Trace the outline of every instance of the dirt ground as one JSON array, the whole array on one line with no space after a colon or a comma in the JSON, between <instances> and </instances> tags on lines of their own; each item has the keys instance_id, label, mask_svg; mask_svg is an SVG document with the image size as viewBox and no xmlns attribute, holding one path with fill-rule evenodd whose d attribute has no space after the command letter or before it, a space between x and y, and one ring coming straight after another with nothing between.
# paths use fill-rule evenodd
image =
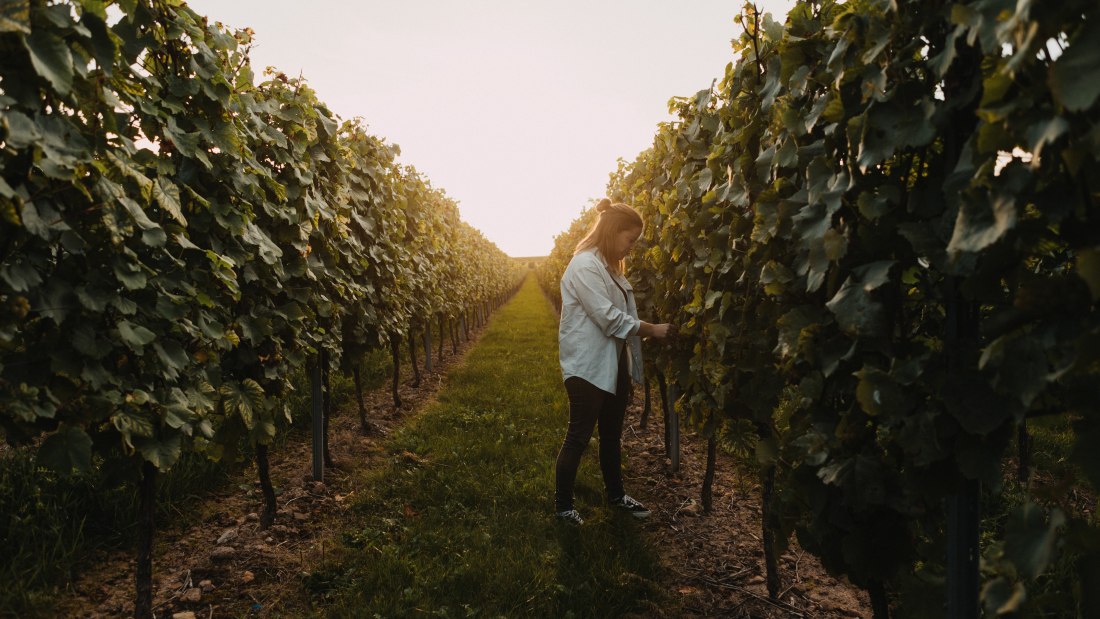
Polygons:
<instances>
[{"instance_id":1,"label":"dirt ground","mask_svg":"<svg viewBox=\"0 0 1100 619\"><path fill-rule=\"evenodd\" d=\"M666 589L679 599L679 607L668 611L667 617L714 617L748 619L817 618L872 618L867 594L852 585L828 575L815 557L797 547L796 542L780 559L782 589L778 601L768 599L761 531L760 486L740 478L731 456L719 452L716 459L712 512L705 515L700 499L706 464L706 440L691 432L681 435L680 469L675 473L669 473L671 462L665 453L663 421L656 402L646 429L639 426L642 412L640 403L629 408L623 437L624 451L630 459L625 478L630 493L652 509L652 525L646 527L662 559Z\"/></svg>"},{"instance_id":2,"label":"dirt ground","mask_svg":"<svg viewBox=\"0 0 1100 619\"><path fill-rule=\"evenodd\" d=\"M453 354L448 344L445 361L415 389L405 380L400 388L403 407L394 408L388 386L365 395L371 433L362 435L353 402L346 405L331 420L330 447L338 468L327 470L324 483L311 481L309 436L299 436L271 453L272 478L281 491L277 521L267 532L259 529L260 496L254 470L245 471L235 483L213 493L193 507L200 515L195 525L181 529L161 522L154 557L154 604L158 618L291 617L310 613L310 599L301 582L304 576L329 560L350 517L348 510L357 492L355 471L378 465L387 456L383 446L386 436L435 395L445 374L476 341L476 337ZM777 602L767 599L761 546L759 489L737 479L731 460L720 454L714 488L714 510L704 515L698 502L706 454L706 442L688 432L683 437L680 471L669 475L658 414L645 429L639 428L640 406L629 410L623 445L630 463L627 478L631 493L654 510L648 530L663 560L665 584L678 606L666 610L664 617L817 618L871 617L869 605L863 592L826 574L815 558L794 547L781 558L784 591ZM95 619L133 615L134 561L128 553L114 553L91 562L95 566L79 576L60 606L62 616Z\"/></svg>"}]
</instances>

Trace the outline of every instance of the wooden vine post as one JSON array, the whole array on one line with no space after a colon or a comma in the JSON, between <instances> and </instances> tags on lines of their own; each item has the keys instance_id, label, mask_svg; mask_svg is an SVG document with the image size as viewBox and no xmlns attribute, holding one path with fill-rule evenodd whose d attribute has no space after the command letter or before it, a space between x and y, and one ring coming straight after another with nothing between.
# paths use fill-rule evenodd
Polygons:
<instances>
[{"instance_id":1,"label":"wooden vine post","mask_svg":"<svg viewBox=\"0 0 1100 619\"><path fill-rule=\"evenodd\" d=\"M137 558L135 576L136 594L134 615L135 619L148 619L153 616L152 568L153 564L152 558L155 527L155 498L157 469L151 462L143 461L141 467L141 478L139 484L139 518Z\"/></svg>"},{"instance_id":2,"label":"wooden vine post","mask_svg":"<svg viewBox=\"0 0 1100 619\"><path fill-rule=\"evenodd\" d=\"M680 419L678 411L676 409L676 403L679 398L679 386L674 380L668 387L668 401L667 405L669 428L669 456L671 461L670 470L673 473L679 472L681 452L680 445Z\"/></svg>"},{"instance_id":3,"label":"wooden vine post","mask_svg":"<svg viewBox=\"0 0 1100 619\"><path fill-rule=\"evenodd\" d=\"M322 384L320 362L315 359L310 368L311 405L312 453L312 480L324 482L324 429Z\"/></svg>"},{"instance_id":4,"label":"wooden vine post","mask_svg":"<svg viewBox=\"0 0 1100 619\"><path fill-rule=\"evenodd\" d=\"M358 412L359 416L361 433L365 435L369 432L369 424L366 415L366 409L363 396L361 372L361 362L356 360L353 370L353 376L356 393Z\"/></svg>"},{"instance_id":5,"label":"wooden vine post","mask_svg":"<svg viewBox=\"0 0 1100 619\"><path fill-rule=\"evenodd\" d=\"M332 399L330 379L330 352L323 348L320 356L321 388L321 416L323 421L322 428L322 439L324 463L326 467L334 467L335 463L330 449L329 432Z\"/></svg>"},{"instance_id":6,"label":"wooden vine post","mask_svg":"<svg viewBox=\"0 0 1100 619\"><path fill-rule=\"evenodd\" d=\"M710 513L713 508L713 486L716 468L716 462L717 440L713 433L707 440L707 455L706 468L701 493L701 500L703 509L705 513Z\"/></svg>"},{"instance_id":7,"label":"wooden vine post","mask_svg":"<svg viewBox=\"0 0 1100 619\"><path fill-rule=\"evenodd\" d=\"M410 328L407 345L409 350L410 362L414 376L412 384L413 387L419 387L421 382L421 375L416 353L416 349L418 348L418 342L414 330Z\"/></svg>"},{"instance_id":8,"label":"wooden vine post","mask_svg":"<svg viewBox=\"0 0 1100 619\"><path fill-rule=\"evenodd\" d=\"M399 392L400 360L400 340L399 336L395 335L391 337L390 343L392 362L392 375L391 388L393 404L395 408L401 408L402 404Z\"/></svg>"},{"instance_id":9,"label":"wooden vine post","mask_svg":"<svg viewBox=\"0 0 1100 619\"><path fill-rule=\"evenodd\" d=\"M426 373L430 373L433 371L432 350L432 339L431 334L432 328L431 321L429 320L425 322L426 326L423 341L425 359L424 364Z\"/></svg>"}]
</instances>

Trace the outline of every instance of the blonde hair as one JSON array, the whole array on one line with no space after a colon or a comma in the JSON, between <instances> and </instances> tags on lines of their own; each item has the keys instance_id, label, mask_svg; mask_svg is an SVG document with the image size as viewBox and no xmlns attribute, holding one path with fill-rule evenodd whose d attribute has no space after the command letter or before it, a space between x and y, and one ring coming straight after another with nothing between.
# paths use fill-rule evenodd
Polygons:
<instances>
[{"instance_id":1,"label":"blonde hair","mask_svg":"<svg viewBox=\"0 0 1100 619\"><path fill-rule=\"evenodd\" d=\"M627 229L644 229L644 222L640 214L632 207L623 203L613 203L609 198L603 198L596 206L597 218L593 226L586 236L576 245L574 255L591 248L595 247L605 259L612 255L615 235ZM618 273L623 273L625 265L625 260L620 260L607 266Z\"/></svg>"}]
</instances>

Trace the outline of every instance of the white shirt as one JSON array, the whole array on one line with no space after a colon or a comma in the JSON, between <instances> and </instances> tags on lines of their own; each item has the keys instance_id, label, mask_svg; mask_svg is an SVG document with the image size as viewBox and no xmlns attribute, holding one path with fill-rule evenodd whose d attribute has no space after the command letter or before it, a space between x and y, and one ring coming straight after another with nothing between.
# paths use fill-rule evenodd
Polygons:
<instances>
[{"instance_id":1,"label":"white shirt","mask_svg":"<svg viewBox=\"0 0 1100 619\"><path fill-rule=\"evenodd\" d=\"M642 383L642 363L640 339L637 335L640 325L632 287L623 275L613 275L604 259L594 247L574 255L560 281L562 308L559 329L559 357L564 379L576 376L609 393L615 393L617 380L619 354L624 344L629 344L630 353L627 357L631 376L635 382Z\"/></svg>"}]
</instances>

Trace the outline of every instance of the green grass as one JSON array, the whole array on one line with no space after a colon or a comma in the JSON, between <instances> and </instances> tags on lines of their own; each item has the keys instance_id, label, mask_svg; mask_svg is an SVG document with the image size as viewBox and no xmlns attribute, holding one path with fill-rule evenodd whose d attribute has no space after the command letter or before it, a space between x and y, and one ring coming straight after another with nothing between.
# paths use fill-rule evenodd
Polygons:
<instances>
[{"instance_id":1,"label":"green grass","mask_svg":"<svg viewBox=\"0 0 1100 619\"><path fill-rule=\"evenodd\" d=\"M390 463L368 475L369 494L356 506L357 525L343 533L344 548L338 561L314 572L307 581L319 610L325 617L501 617L612 617L642 612L661 602L656 555L641 539L640 523L605 507L595 448L587 450L578 478L577 503L587 522L578 528L557 523L553 517L554 462L567 423L567 406L557 361L556 316L530 277L516 297L499 311L462 366L455 369L435 402L389 441Z\"/></svg>"}]
</instances>

